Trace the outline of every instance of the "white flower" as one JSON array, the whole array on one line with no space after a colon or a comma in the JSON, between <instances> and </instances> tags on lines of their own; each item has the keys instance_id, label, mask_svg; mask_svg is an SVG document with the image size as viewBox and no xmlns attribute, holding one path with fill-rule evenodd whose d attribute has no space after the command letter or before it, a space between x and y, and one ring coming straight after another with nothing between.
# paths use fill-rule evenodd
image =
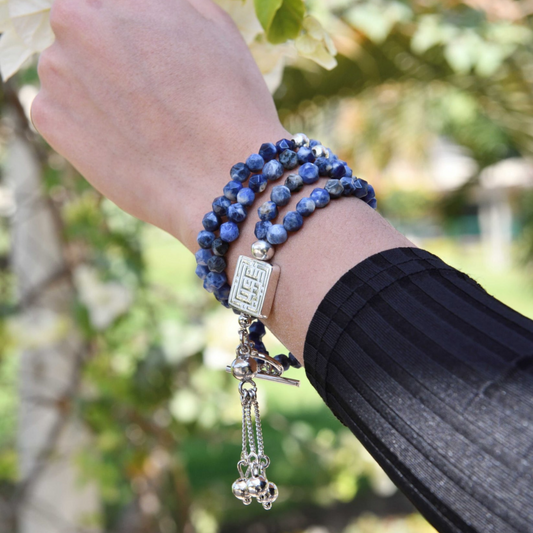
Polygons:
<instances>
[{"instance_id":1,"label":"white flower","mask_svg":"<svg viewBox=\"0 0 533 533\"><path fill-rule=\"evenodd\" d=\"M281 83L284 68L288 58L295 58L297 54L295 53L294 46L289 44L275 45L268 42L264 34L262 34L252 43L249 46L251 52L271 93L275 92Z\"/></svg>"},{"instance_id":2,"label":"white flower","mask_svg":"<svg viewBox=\"0 0 533 533\"><path fill-rule=\"evenodd\" d=\"M338 64L334 57L336 54L336 49L333 42L318 20L312 16L306 16L303 22L303 26L301 34L295 41L296 48L300 56L311 59L326 69L331 70Z\"/></svg>"},{"instance_id":3,"label":"white flower","mask_svg":"<svg viewBox=\"0 0 533 533\"><path fill-rule=\"evenodd\" d=\"M310 59L327 69L333 69L337 63L334 57L336 53L335 47L330 37L316 18L307 15L304 19L301 34L295 41L279 45L273 45L267 42L265 34L256 14L253 0L215 0L232 18L250 49L271 92L275 91L280 85L284 68L287 60L298 55ZM16 73L29 58L42 51L53 43L54 36L49 23L49 13L53 0L0 0L0 73L4 81Z\"/></svg>"},{"instance_id":4,"label":"white flower","mask_svg":"<svg viewBox=\"0 0 533 533\"><path fill-rule=\"evenodd\" d=\"M82 265L77 267L74 273L74 280L81 302L87 307L91 323L96 330L103 330L109 326L116 318L126 312L132 303L133 297L130 289L117 282L101 282L95 269L86 265Z\"/></svg>"},{"instance_id":5,"label":"white flower","mask_svg":"<svg viewBox=\"0 0 533 533\"><path fill-rule=\"evenodd\" d=\"M0 30L2 34L0 38L0 72L4 81L16 73L27 59L51 45L54 40L54 36L49 23L49 13L53 0L0 0Z\"/></svg>"}]
</instances>

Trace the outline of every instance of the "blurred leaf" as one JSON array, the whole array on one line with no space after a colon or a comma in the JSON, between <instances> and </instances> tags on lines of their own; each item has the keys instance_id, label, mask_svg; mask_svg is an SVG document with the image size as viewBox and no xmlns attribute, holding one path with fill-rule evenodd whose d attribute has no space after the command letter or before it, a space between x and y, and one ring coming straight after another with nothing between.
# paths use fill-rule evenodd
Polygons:
<instances>
[{"instance_id":1,"label":"blurred leaf","mask_svg":"<svg viewBox=\"0 0 533 533\"><path fill-rule=\"evenodd\" d=\"M298 35L301 29L305 13L305 6L302 0L284 0L275 15L270 26L267 31L267 37L270 42L274 44L279 44L291 39L295 39Z\"/></svg>"},{"instance_id":2,"label":"blurred leaf","mask_svg":"<svg viewBox=\"0 0 533 533\"><path fill-rule=\"evenodd\" d=\"M268 31L276 14L283 2L283 0L254 0L254 3L257 16L265 32L269 32Z\"/></svg>"}]
</instances>

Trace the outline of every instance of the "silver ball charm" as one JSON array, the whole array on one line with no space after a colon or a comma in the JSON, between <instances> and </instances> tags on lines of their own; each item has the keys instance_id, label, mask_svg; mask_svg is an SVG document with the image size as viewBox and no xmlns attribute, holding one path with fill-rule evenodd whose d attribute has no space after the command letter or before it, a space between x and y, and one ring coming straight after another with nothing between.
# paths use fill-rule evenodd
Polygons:
<instances>
[{"instance_id":1,"label":"silver ball charm","mask_svg":"<svg viewBox=\"0 0 533 533\"><path fill-rule=\"evenodd\" d=\"M270 260L274 255L275 251L271 244L264 240L259 240L252 244L252 256L257 259L261 260L266 261Z\"/></svg>"},{"instance_id":2,"label":"silver ball charm","mask_svg":"<svg viewBox=\"0 0 533 533\"><path fill-rule=\"evenodd\" d=\"M271 504L275 502L279 494L277 486L273 482L269 482L267 490L263 495L258 498L258 501L263 504L264 507L267 502Z\"/></svg>"},{"instance_id":3,"label":"silver ball charm","mask_svg":"<svg viewBox=\"0 0 533 533\"><path fill-rule=\"evenodd\" d=\"M324 146L319 144L320 145L316 145L311 149L315 158L317 158L321 157L325 158L329 157L329 154Z\"/></svg>"},{"instance_id":4,"label":"silver ball charm","mask_svg":"<svg viewBox=\"0 0 533 533\"><path fill-rule=\"evenodd\" d=\"M232 374L237 380L252 379L255 377L257 370L257 363L254 359L250 359L246 360L241 358L236 358L232 363L231 368Z\"/></svg>"},{"instance_id":5,"label":"silver ball charm","mask_svg":"<svg viewBox=\"0 0 533 533\"><path fill-rule=\"evenodd\" d=\"M268 491L268 480L264 476L260 475L255 477L250 478L247 482L247 487L250 495L256 497L260 497Z\"/></svg>"},{"instance_id":6,"label":"silver ball charm","mask_svg":"<svg viewBox=\"0 0 533 533\"><path fill-rule=\"evenodd\" d=\"M235 497L240 500L246 500L250 498L248 491L247 482L245 478L239 478L233 483L232 487L232 491Z\"/></svg>"},{"instance_id":7,"label":"silver ball charm","mask_svg":"<svg viewBox=\"0 0 533 533\"><path fill-rule=\"evenodd\" d=\"M292 140L295 144L297 148L299 148L303 146L309 146L309 139L305 134L301 133L296 133L292 138Z\"/></svg>"}]
</instances>

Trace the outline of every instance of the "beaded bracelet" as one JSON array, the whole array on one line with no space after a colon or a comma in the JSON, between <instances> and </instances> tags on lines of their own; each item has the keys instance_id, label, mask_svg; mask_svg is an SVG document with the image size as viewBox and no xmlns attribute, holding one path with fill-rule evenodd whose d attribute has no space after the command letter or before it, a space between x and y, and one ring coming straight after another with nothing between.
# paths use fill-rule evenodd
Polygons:
<instances>
[{"instance_id":1,"label":"beaded bracelet","mask_svg":"<svg viewBox=\"0 0 533 533\"><path fill-rule=\"evenodd\" d=\"M300 230L306 217L329 204L330 200L346 196L354 196L363 200L374 209L377 204L373 188L365 181L353 176L351 169L317 141L308 139L304 134L297 134L291 140L283 139L276 144L264 143L257 154L253 154L243 163L234 164L230 172L232 179L223 189L224 195L216 198L212 205L213 211L205 215L202 222L205 229L198 234L198 242L201 248L196 254L197 266L196 273L204 282L204 287L224 305L233 309L239 316L239 344L236 350L237 358L225 369L240 381L239 388L243 412L242 451L237 467L240 476L232 485L233 494L247 505L255 498L267 510L279 495L275 484L267 480L265 472L271 461L265 456L255 377L297 386L299 381L281 376L291 366L302 367L292 353L271 358L262 341L265 331L264 325L259 319L268 317L280 272L279 266L270 264L277 245L286 242L289 233ZM253 205L256 195L264 191L269 181L277 180L288 170L294 170L299 164L298 174L289 174L284 185L273 187L270 199L258 209L259 221L255 226L254 234L259 240L252 245L252 257L239 256L232 285L228 283L224 255L228 252L230 244L239 237L239 225L247 216L247 208ZM299 191L306 185L316 183L321 176L330 178L323 188L315 188L309 196L300 200L295 211L288 211L280 225L271 223L278 216L278 208L288 205L292 193ZM252 418L252 410L255 417L255 438ZM248 188L242 185L249 177Z\"/></svg>"}]
</instances>

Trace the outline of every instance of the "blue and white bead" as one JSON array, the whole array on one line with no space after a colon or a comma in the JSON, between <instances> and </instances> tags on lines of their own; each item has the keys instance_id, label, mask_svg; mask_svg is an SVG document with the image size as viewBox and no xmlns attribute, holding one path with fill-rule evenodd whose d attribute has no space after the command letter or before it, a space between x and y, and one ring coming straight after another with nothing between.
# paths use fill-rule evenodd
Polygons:
<instances>
[{"instance_id":1,"label":"blue and white bead","mask_svg":"<svg viewBox=\"0 0 533 533\"><path fill-rule=\"evenodd\" d=\"M278 215L277 205L271 201L267 201L258 208L258 213L260 220L267 221L274 219Z\"/></svg>"},{"instance_id":2,"label":"blue and white bead","mask_svg":"<svg viewBox=\"0 0 533 533\"><path fill-rule=\"evenodd\" d=\"M246 163L246 165L252 173L253 172L257 172L261 171L265 163L265 161L261 155L257 154L252 154L247 158Z\"/></svg>"},{"instance_id":3,"label":"blue and white bead","mask_svg":"<svg viewBox=\"0 0 533 533\"><path fill-rule=\"evenodd\" d=\"M328 191L322 188L316 188L311 192L310 198L314 201L317 208L322 208L326 206L330 201L330 195Z\"/></svg>"},{"instance_id":4,"label":"blue and white bead","mask_svg":"<svg viewBox=\"0 0 533 533\"><path fill-rule=\"evenodd\" d=\"M314 211L316 207L315 203L312 199L308 197L304 197L298 202L296 206L296 210L301 216L306 217L310 216Z\"/></svg>"},{"instance_id":5,"label":"blue and white bead","mask_svg":"<svg viewBox=\"0 0 533 533\"><path fill-rule=\"evenodd\" d=\"M274 245L278 245L283 243L287 241L288 236L287 231L282 224L274 224L267 230L267 240L270 244Z\"/></svg>"},{"instance_id":6,"label":"blue and white bead","mask_svg":"<svg viewBox=\"0 0 533 533\"><path fill-rule=\"evenodd\" d=\"M281 185L273 187L271 194L271 199L277 206L281 207L286 206L289 202L291 198L291 192L287 186Z\"/></svg>"},{"instance_id":7,"label":"blue and white bead","mask_svg":"<svg viewBox=\"0 0 533 533\"><path fill-rule=\"evenodd\" d=\"M268 180L273 181L278 179L282 176L284 172L284 168L282 164L277 160L273 159L265 164L263 168L263 174Z\"/></svg>"}]
</instances>

